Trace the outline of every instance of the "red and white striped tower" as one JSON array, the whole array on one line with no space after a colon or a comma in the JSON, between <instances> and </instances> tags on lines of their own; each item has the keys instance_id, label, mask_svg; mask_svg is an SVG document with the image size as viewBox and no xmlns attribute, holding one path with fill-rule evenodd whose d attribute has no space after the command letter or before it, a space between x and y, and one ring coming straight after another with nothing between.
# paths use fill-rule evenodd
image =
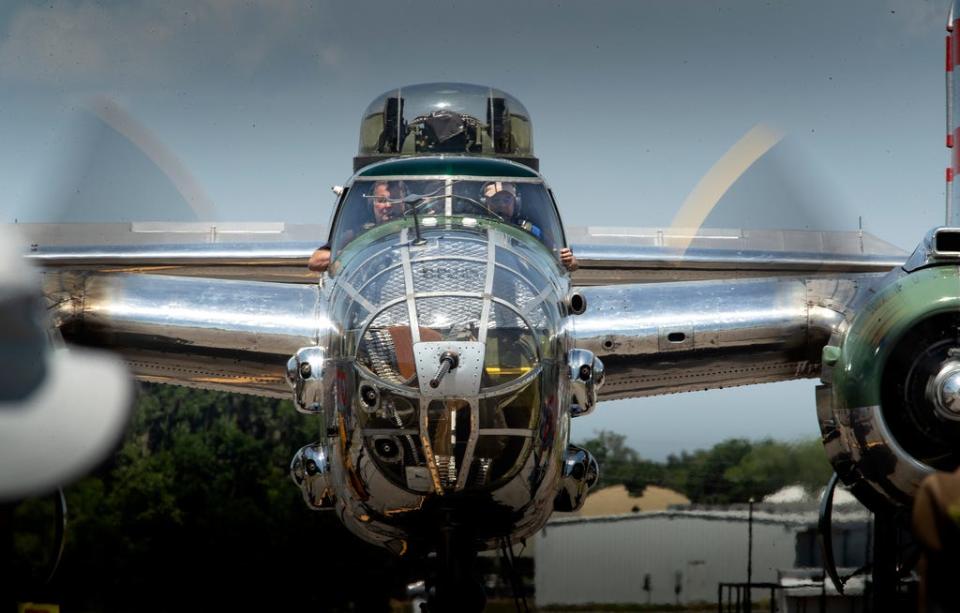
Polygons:
<instances>
[{"instance_id":1,"label":"red and white striped tower","mask_svg":"<svg viewBox=\"0 0 960 613\"><path fill-rule=\"evenodd\" d=\"M954 181L960 172L960 128L954 110L960 107L960 102L955 97L960 94L960 85L956 84L960 68L960 0L952 0L951 7L947 22L946 53L946 145L950 151L950 165L946 170L946 225L960 228L960 194L954 188Z\"/></svg>"}]
</instances>

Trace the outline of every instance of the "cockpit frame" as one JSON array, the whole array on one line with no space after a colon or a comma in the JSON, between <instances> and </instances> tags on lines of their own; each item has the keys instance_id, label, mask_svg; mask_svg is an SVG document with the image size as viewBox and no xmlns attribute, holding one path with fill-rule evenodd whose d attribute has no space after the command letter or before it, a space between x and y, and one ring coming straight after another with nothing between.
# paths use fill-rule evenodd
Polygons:
<instances>
[{"instance_id":1,"label":"cockpit frame","mask_svg":"<svg viewBox=\"0 0 960 613\"><path fill-rule=\"evenodd\" d=\"M332 247L343 220L344 209L357 182L376 181L440 181L444 180L459 181L506 182L518 184L543 185L551 209L546 213L554 219L555 249L568 247L565 229L553 191L542 176L528 167L513 161L498 159L480 159L463 156L438 155L434 156L423 156L413 159L389 159L369 165L351 176L338 195L328 226L327 245Z\"/></svg>"}]
</instances>

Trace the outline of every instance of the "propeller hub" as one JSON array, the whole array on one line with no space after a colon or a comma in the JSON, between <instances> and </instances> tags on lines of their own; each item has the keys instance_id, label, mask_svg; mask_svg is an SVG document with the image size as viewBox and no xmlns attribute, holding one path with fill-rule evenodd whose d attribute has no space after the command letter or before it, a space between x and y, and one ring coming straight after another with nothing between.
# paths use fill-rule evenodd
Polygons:
<instances>
[{"instance_id":1,"label":"propeller hub","mask_svg":"<svg viewBox=\"0 0 960 613\"><path fill-rule=\"evenodd\" d=\"M930 393L937 415L943 418L955 421L960 421L960 362L953 360L946 361L933 379L929 388Z\"/></svg>"}]
</instances>

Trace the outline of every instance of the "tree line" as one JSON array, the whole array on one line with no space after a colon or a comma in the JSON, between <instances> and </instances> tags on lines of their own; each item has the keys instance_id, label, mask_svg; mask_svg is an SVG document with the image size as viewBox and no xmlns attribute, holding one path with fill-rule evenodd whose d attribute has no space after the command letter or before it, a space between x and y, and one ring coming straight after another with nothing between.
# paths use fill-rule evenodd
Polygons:
<instances>
[{"instance_id":1,"label":"tree line","mask_svg":"<svg viewBox=\"0 0 960 613\"><path fill-rule=\"evenodd\" d=\"M48 499L29 500L19 506L16 518L17 578L25 600L57 603L68 611L320 610L389 610L389 596L402 592L407 572L394 556L347 533L333 512L309 511L287 473L290 460L299 448L320 438L318 419L296 413L291 402L158 385L144 385L139 392L125 439L115 454L93 473L65 489L69 521L63 564L51 584L41 585L51 541L52 507Z\"/></svg>"},{"instance_id":2,"label":"tree line","mask_svg":"<svg viewBox=\"0 0 960 613\"><path fill-rule=\"evenodd\" d=\"M726 504L747 502L752 498L757 500L788 485L799 484L812 494L825 485L832 471L819 439L796 442L781 442L769 439L754 442L744 439L729 439L706 449L669 455L664 463L645 459L627 445L625 435L607 431L601 431L580 444L590 450L599 462L601 475L598 487L622 484L634 495L640 495L649 484L677 490L696 504Z\"/></svg>"},{"instance_id":3,"label":"tree line","mask_svg":"<svg viewBox=\"0 0 960 613\"><path fill-rule=\"evenodd\" d=\"M126 435L117 452L93 473L67 488L68 536L61 569L50 584L41 584L50 553L53 516L50 499L33 499L20 504L15 514L18 569L13 579L21 584L23 599L56 602L71 611L164 611L249 609L389 610L389 598L403 595L406 582L422 577L423 570L347 533L333 512L308 511L286 471L295 450L320 438L320 420L296 413L290 402L157 385L143 385ZM618 433L600 432L586 444L601 463L601 485L623 483L635 494L651 483L681 491L696 503L745 502L795 480L812 487L825 481L830 471L818 442L792 444L730 440L706 450L672 456L663 464L642 459Z\"/></svg>"}]
</instances>

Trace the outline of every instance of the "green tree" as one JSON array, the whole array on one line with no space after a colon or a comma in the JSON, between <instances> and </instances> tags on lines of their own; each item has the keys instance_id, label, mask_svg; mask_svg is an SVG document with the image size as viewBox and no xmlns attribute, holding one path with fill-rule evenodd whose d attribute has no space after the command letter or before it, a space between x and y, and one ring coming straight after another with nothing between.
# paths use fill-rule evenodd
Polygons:
<instances>
[{"instance_id":1,"label":"green tree","mask_svg":"<svg viewBox=\"0 0 960 613\"><path fill-rule=\"evenodd\" d=\"M302 446L319 439L319 420L298 414L289 402L148 384L139 394L129 431L118 452L99 469L67 490L70 524L64 563L53 586L43 594L73 610L122 611L164 611L245 609L276 610L287 608L327 610L386 608L389 595L402 587L405 577L396 559L384 550L362 542L344 529L334 513L309 511L286 473L293 454Z\"/></svg>"},{"instance_id":2,"label":"green tree","mask_svg":"<svg viewBox=\"0 0 960 613\"><path fill-rule=\"evenodd\" d=\"M740 501L747 500L751 497L759 498L776 491L787 485L798 484L802 485L811 493L826 484L832 470L819 440L794 443L783 443L767 439L753 445L752 449L738 464L727 469L724 474L724 479L731 484L731 498Z\"/></svg>"},{"instance_id":3,"label":"green tree","mask_svg":"<svg viewBox=\"0 0 960 613\"><path fill-rule=\"evenodd\" d=\"M608 431L600 431L582 445L592 452L600 464L600 487L623 483L633 494L640 494L647 485L653 484L665 486L683 493L695 504L725 504L746 502L751 498L759 499L787 485L800 484L812 492L825 484L832 470L818 439L794 443L779 442L770 439L754 442L744 439L728 439L710 448L668 456L665 464L645 460L634 450L626 445L626 436Z\"/></svg>"},{"instance_id":4,"label":"green tree","mask_svg":"<svg viewBox=\"0 0 960 613\"><path fill-rule=\"evenodd\" d=\"M662 465L641 458L637 452L625 444L626 436L610 431L603 430L596 433L594 437L580 444L592 453L600 465L600 479L597 488L607 487L611 485L623 484L632 495L641 495L648 485L661 483L664 478L664 469Z\"/></svg>"},{"instance_id":5,"label":"green tree","mask_svg":"<svg viewBox=\"0 0 960 613\"><path fill-rule=\"evenodd\" d=\"M694 503L721 504L737 501L737 494L732 483L726 479L725 474L728 469L736 465L751 452L752 446L750 442L744 439L730 439L717 444L709 450L697 450L691 454L683 453L680 457L670 456L667 462L667 486L680 491Z\"/></svg>"}]
</instances>

